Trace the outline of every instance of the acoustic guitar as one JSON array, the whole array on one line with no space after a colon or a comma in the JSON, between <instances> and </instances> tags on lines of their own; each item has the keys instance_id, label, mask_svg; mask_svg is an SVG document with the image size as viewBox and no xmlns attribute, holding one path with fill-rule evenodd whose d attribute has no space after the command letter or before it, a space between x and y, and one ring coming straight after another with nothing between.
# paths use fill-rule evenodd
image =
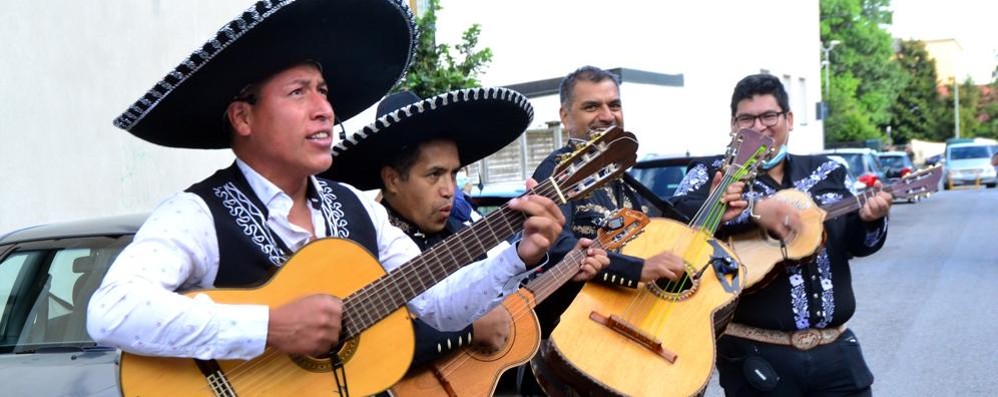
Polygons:
<instances>
[{"instance_id":1,"label":"acoustic guitar","mask_svg":"<svg viewBox=\"0 0 998 397\"><path fill-rule=\"evenodd\" d=\"M153 357L124 353L120 364L122 392L127 396L272 396L299 395L370 395L383 391L402 378L411 363L414 347L414 336L410 315L405 304L519 230L525 215L504 205L484 218L448 238L389 273L364 249L352 241L330 238L313 241L295 253L265 285L250 289L219 289L187 292L187 296L206 295L216 302L227 304L253 304L277 307L302 296L319 293L343 297L341 344L327 357L290 355L269 348L252 360L205 360ZM616 128L604 133L580 148L561 163L553 176L537 185L530 193L542 195L560 203L579 197L616 177L635 162L637 142L631 134Z\"/></svg>"},{"instance_id":2,"label":"acoustic guitar","mask_svg":"<svg viewBox=\"0 0 998 397\"><path fill-rule=\"evenodd\" d=\"M536 354L540 341L540 330L538 321L533 309L573 277L578 271L578 266L586 256L584 250L574 250L566 255L562 260L528 283L515 294L508 296L497 310L506 310L512 318L506 344L496 352L487 352L472 346L467 346L408 375L391 389L392 396L405 397L439 396L444 397L473 396L486 396L492 394L502 373L510 368L523 364ZM610 216L598 232L591 247L614 251L636 236L649 221L644 213L628 209L620 209Z\"/></svg>"},{"instance_id":3,"label":"acoustic guitar","mask_svg":"<svg viewBox=\"0 0 998 397\"><path fill-rule=\"evenodd\" d=\"M681 257L686 265L685 274L677 281L662 280L640 284L636 290L590 282L586 284L566 311L553 331L544 353L544 360L559 379L549 383L564 382L584 395L678 396L693 395L704 389L711 374L715 352L715 341L719 331L715 323L726 320L723 309L730 307L744 286L743 268L732 250L712 237L727 206L721 202L724 191L735 181L754 176L757 165L772 153L773 139L751 130L742 130L733 134L725 161L723 178L689 225L666 219L653 219L640 236L624 247L623 254L647 258L664 251L670 251ZM535 375L543 378L545 374L535 371Z\"/></svg>"},{"instance_id":4,"label":"acoustic guitar","mask_svg":"<svg viewBox=\"0 0 998 397\"><path fill-rule=\"evenodd\" d=\"M938 190L938 183L942 176L942 170L938 165L908 175L895 182L883 187L866 189L858 195L818 207L808 194L792 189L784 189L770 197L783 201L798 211L800 218L800 227L784 239L775 238L761 228L729 237L728 242L741 259L747 270L745 277L746 287L751 287L765 279L779 262L786 260L799 260L815 253L824 240L824 221L858 210L872 197L881 191L891 193L894 199L906 199Z\"/></svg>"}]
</instances>

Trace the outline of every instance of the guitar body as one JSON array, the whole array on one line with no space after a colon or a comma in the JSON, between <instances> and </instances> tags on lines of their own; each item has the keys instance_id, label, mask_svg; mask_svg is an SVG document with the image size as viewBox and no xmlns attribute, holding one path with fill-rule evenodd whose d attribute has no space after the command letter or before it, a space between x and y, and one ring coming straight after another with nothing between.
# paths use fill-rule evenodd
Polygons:
<instances>
[{"instance_id":1,"label":"guitar body","mask_svg":"<svg viewBox=\"0 0 998 397\"><path fill-rule=\"evenodd\" d=\"M339 297L345 297L384 275L386 271L364 248L349 240L328 238L314 241L294 255L268 283L254 289L222 289L188 292L188 296L203 294L220 303L266 305L273 308L311 294L327 294ZM353 339L341 343L340 357L343 362L349 391L353 395L371 395L386 389L403 376L411 361L415 345L410 316L404 306ZM311 395L338 395L337 386L328 360L299 356L293 357L268 347L261 355L251 360L217 360L236 396ZM121 383L124 396L214 396L205 376L192 359L152 357L123 353L121 364Z\"/></svg>"},{"instance_id":2,"label":"guitar body","mask_svg":"<svg viewBox=\"0 0 998 397\"><path fill-rule=\"evenodd\" d=\"M668 219L653 219L642 234L625 246L623 254L647 258L674 247L679 247L677 255L682 252L690 275L704 269L694 286L678 293L668 293L654 283L647 285L643 283L636 289L627 289L588 282L561 318L550 339L551 349L546 358L556 374L585 395L620 395L653 396L692 395L704 389L709 379L715 357L715 340L720 331L715 323L728 321L726 312L744 286L743 278L737 276L745 270L735 262L736 272L719 277L715 267L708 264L713 256L724 256L735 260L734 252L704 233ZM631 338L593 319L594 312L606 318L615 315L631 324L640 332L661 343L661 348L675 355L672 362Z\"/></svg>"},{"instance_id":3,"label":"guitar body","mask_svg":"<svg viewBox=\"0 0 998 397\"><path fill-rule=\"evenodd\" d=\"M773 269L775 265L785 259L797 260L812 255L823 242L824 234L824 228L823 223L826 218L826 212L816 205L807 194L794 189L784 189L770 197L784 202L796 209L800 217L800 230L785 240L785 248L786 258L784 256L784 248L780 241L774 238L760 228L756 230L729 237L728 244L738 255L747 270L745 278L747 287L754 286L765 278Z\"/></svg>"},{"instance_id":4,"label":"guitar body","mask_svg":"<svg viewBox=\"0 0 998 397\"><path fill-rule=\"evenodd\" d=\"M493 310L506 310L511 316L512 320L506 346L495 352L485 353L473 347L466 346L457 351L405 376L400 382L391 388L392 396L405 397L441 396L445 397L466 396L488 396L493 394L500 376L507 370L525 363L537 352L540 342L540 329L536 315L532 309L535 305L533 294L529 291L521 288L518 292L505 298L502 304Z\"/></svg>"}]
</instances>

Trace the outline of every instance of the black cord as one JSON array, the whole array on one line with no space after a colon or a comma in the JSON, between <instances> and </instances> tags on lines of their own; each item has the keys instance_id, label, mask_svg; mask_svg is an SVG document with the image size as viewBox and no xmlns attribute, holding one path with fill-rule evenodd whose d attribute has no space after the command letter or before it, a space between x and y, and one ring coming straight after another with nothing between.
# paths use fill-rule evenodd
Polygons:
<instances>
[{"instance_id":1,"label":"black cord","mask_svg":"<svg viewBox=\"0 0 998 397\"><path fill-rule=\"evenodd\" d=\"M685 223L690 223L690 218L680 212L669 202L660 198L652 191L633 177L629 173L625 172L622 176L623 181L631 187L646 200L661 211L664 217L679 221Z\"/></svg>"}]
</instances>

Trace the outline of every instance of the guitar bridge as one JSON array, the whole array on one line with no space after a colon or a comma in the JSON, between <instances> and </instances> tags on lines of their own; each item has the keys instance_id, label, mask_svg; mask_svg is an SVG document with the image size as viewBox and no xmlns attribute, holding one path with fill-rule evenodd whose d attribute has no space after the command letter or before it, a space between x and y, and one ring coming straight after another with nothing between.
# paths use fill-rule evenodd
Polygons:
<instances>
[{"instance_id":1,"label":"guitar bridge","mask_svg":"<svg viewBox=\"0 0 998 397\"><path fill-rule=\"evenodd\" d=\"M615 314L607 317L593 311L588 318L634 341L647 349L653 353L661 357L670 363L674 363L677 358L676 354L663 347L661 342L657 340L652 336L638 329Z\"/></svg>"}]
</instances>

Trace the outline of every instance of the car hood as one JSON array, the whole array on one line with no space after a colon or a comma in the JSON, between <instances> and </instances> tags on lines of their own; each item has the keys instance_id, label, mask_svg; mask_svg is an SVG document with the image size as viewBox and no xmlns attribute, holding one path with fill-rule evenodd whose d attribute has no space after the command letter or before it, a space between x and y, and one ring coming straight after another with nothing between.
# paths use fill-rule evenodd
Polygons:
<instances>
[{"instance_id":1,"label":"car hood","mask_svg":"<svg viewBox=\"0 0 998 397\"><path fill-rule=\"evenodd\" d=\"M976 158L972 159L968 159L954 160L950 161L947 165L949 169L980 169L990 167L990 160L986 158Z\"/></svg>"}]
</instances>

